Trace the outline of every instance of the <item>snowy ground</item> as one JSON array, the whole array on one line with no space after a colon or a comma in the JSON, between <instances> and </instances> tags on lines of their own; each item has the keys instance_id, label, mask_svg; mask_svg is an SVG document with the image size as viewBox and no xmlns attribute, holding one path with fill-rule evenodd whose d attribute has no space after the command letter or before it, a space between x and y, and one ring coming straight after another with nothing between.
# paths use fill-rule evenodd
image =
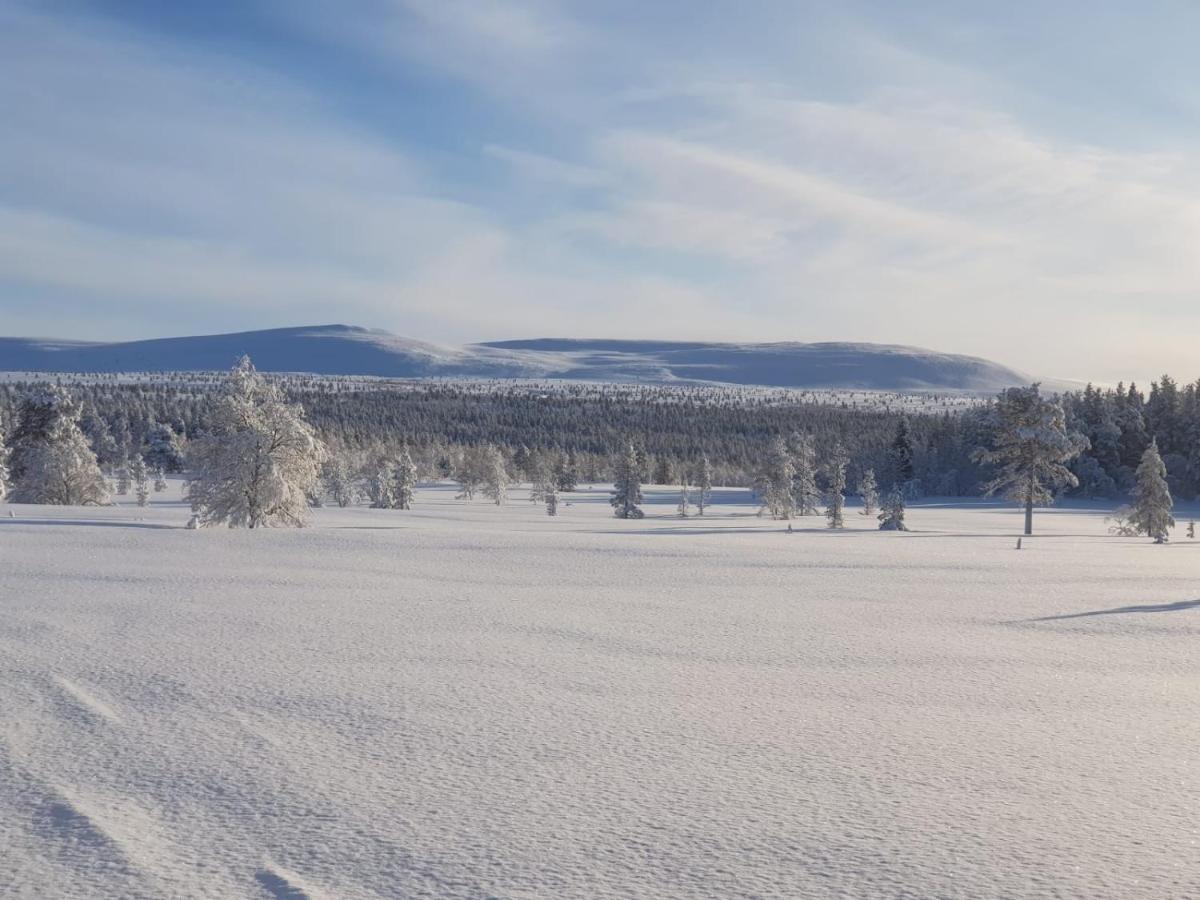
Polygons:
<instances>
[{"instance_id":1,"label":"snowy ground","mask_svg":"<svg viewBox=\"0 0 1200 900\"><path fill-rule=\"evenodd\" d=\"M814 518L794 535L752 515L736 491L707 519L668 519L675 498L662 494L641 523L612 520L600 491L575 495L556 521L519 499L504 509L455 501L447 488L424 489L414 512L323 509L307 531L186 531L182 504L94 509L0 506L0 895L7 897L1013 897L1036 896L1173 897L1200 895L1200 540L1163 546L1107 536L1100 509L1040 512L1041 535L1014 549L1019 513L990 504L920 506L909 511L915 534L882 534L856 515L845 533L825 533Z\"/></svg>"}]
</instances>

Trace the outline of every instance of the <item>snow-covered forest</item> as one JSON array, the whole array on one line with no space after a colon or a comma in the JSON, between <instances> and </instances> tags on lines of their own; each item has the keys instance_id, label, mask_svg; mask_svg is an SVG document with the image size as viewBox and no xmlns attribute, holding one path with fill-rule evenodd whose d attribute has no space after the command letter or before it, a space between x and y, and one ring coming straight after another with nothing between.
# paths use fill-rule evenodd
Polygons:
<instances>
[{"instance_id":1,"label":"snow-covered forest","mask_svg":"<svg viewBox=\"0 0 1200 900\"><path fill-rule=\"evenodd\" d=\"M343 471L361 483L380 462L407 448L421 480L450 477L468 449L492 444L501 451L512 479L535 481L541 467L555 467L569 453L580 478L593 482L612 479L620 452L632 441L641 462L643 481L671 485L707 458L713 483L749 486L762 471L774 439L803 436L818 462L816 477L826 487L826 462L839 447L847 454L847 483L855 486L870 469L882 490L903 481L910 495L969 497L983 495L996 472L976 451L990 447L996 431L994 399L958 395L925 395L558 383L412 382L291 376L264 376L297 405ZM1055 494L1113 500L1131 492L1142 453L1156 441L1174 497L1192 500L1200 491L1200 395L1196 382L1181 387L1165 374L1144 392L1135 385L1086 389L1061 396L1067 432L1085 438L1082 449L1064 462L1078 484L1058 484ZM183 467L183 447L211 429L224 375L207 375L14 378L0 384L0 419L12 434L23 397L52 384L61 385L79 408L79 424L103 469L110 472L137 455L171 473ZM898 476L889 453L903 420L912 445L911 470Z\"/></svg>"}]
</instances>

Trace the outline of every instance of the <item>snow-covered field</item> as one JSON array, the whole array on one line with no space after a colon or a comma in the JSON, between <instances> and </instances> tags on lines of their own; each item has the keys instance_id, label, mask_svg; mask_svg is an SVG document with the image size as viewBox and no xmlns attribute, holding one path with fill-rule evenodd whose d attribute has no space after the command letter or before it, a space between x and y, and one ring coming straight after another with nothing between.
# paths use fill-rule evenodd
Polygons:
<instances>
[{"instance_id":1,"label":"snow-covered field","mask_svg":"<svg viewBox=\"0 0 1200 900\"><path fill-rule=\"evenodd\" d=\"M321 509L306 531L184 531L188 511L179 502L97 509L0 506L0 897L853 897L1198 896L1200 888L1200 544L1182 537L1166 547L1107 535L1101 509L1059 509L1038 513L1039 535L1015 550L1019 513L994 504L928 504L909 509L913 534L881 533L859 515L839 534L810 519L794 534L755 516L732 490L706 519L671 519L672 493L654 494L643 522L612 520L602 490L573 495L557 520L519 498L504 508L452 500L451 488L424 488L413 512Z\"/></svg>"}]
</instances>

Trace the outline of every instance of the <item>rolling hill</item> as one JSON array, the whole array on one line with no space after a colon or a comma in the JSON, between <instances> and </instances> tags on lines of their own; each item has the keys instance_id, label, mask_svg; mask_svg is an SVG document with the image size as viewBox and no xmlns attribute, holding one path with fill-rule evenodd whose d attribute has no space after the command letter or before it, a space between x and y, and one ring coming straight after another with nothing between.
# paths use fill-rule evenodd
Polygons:
<instances>
[{"instance_id":1,"label":"rolling hill","mask_svg":"<svg viewBox=\"0 0 1200 900\"><path fill-rule=\"evenodd\" d=\"M1027 375L984 359L905 346L862 343L743 343L562 339L511 340L450 347L397 336L383 331L343 325L328 325L108 343L24 338L0 338L0 371L97 373L218 370L227 368L243 354L249 354L261 371L410 378L434 377L560 379L656 383L716 383L794 388L989 392L1031 381Z\"/></svg>"}]
</instances>

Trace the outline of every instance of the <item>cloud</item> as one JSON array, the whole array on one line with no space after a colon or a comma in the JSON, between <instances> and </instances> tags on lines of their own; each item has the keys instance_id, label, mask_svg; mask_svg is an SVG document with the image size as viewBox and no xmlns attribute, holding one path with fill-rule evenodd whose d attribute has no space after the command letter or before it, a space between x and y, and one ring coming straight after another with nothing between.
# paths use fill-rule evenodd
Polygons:
<instances>
[{"instance_id":1,"label":"cloud","mask_svg":"<svg viewBox=\"0 0 1200 900\"><path fill-rule=\"evenodd\" d=\"M296 323L300 315L356 321L438 341L549 333L682 338L879 340L976 353L1049 375L1112 378L1192 365L1187 336L1200 326L1192 298L1200 284L1200 180L1190 164L1193 148L1167 136L1120 144L1044 126L1013 101L1025 88L1006 83L1006 71L943 59L885 29L892 17L827 11L804 18L790 4L756 4L737 22L631 4L605 7L565 1L377 0L353 18L333 4L263 2L280 35L305 34L305 52L332 66L348 50L372 66L369 93L341 95L308 64L256 65L217 49L89 16L50 16L34 6L0 5L0 47L9 75L0 86L0 308L38 326L30 295L45 299L43 321L86 298L110 313L93 319L127 335L170 332L172 323L207 318L213 328ZM436 142L388 107L389 91L422 91L418 73L453 79L478 96L462 110L435 93L424 116L453 135ZM990 26L981 22L969 38L984 41Z\"/></svg>"}]
</instances>

